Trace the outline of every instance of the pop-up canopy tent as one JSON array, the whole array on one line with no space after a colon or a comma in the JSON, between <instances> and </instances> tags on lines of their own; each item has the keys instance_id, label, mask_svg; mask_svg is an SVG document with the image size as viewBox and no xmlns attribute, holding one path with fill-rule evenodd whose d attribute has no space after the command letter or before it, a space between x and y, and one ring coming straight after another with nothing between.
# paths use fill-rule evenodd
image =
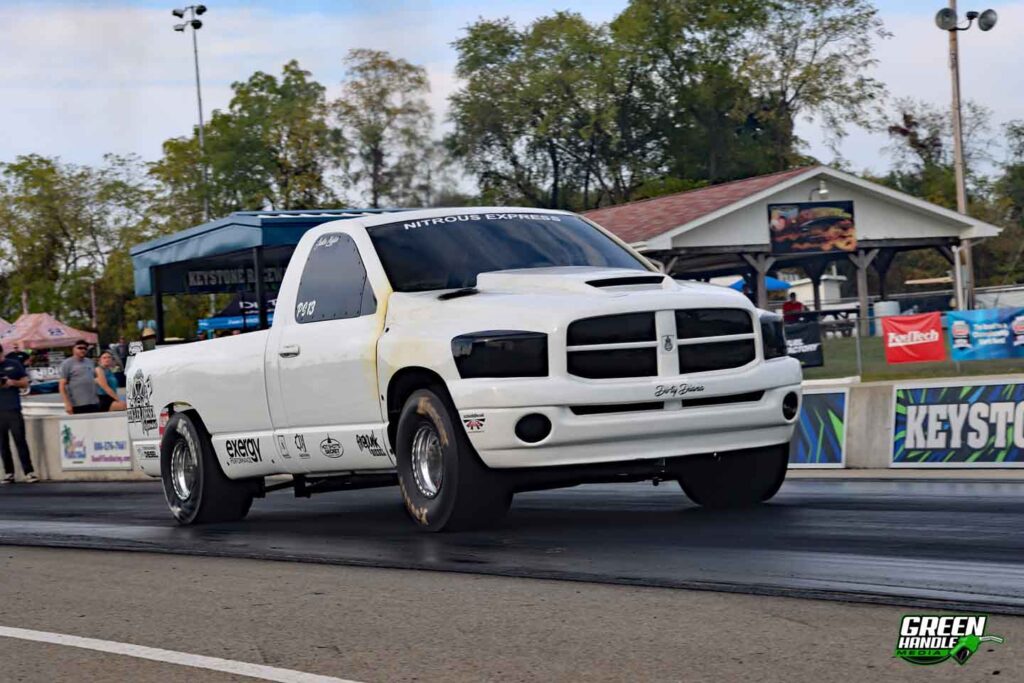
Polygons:
<instances>
[{"instance_id":1,"label":"pop-up canopy tent","mask_svg":"<svg viewBox=\"0 0 1024 683\"><path fill-rule=\"evenodd\" d=\"M0 337L0 341L6 350L17 348L24 350L35 349L46 349L72 346L77 340L84 340L93 345L97 344L98 338L96 333L79 330L61 322L48 313L36 313L21 315L9 330Z\"/></svg>"},{"instance_id":2,"label":"pop-up canopy tent","mask_svg":"<svg viewBox=\"0 0 1024 683\"><path fill-rule=\"evenodd\" d=\"M198 320L198 330L203 331L211 331L229 329L259 329L260 322L257 302L253 299L248 298L243 294L238 294L229 304L214 316ZM276 304L276 295L264 298L264 303L268 324L272 323Z\"/></svg>"},{"instance_id":3,"label":"pop-up canopy tent","mask_svg":"<svg viewBox=\"0 0 1024 683\"><path fill-rule=\"evenodd\" d=\"M0 337L7 333L13 326L8 322L0 317Z\"/></svg>"},{"instance_id":4,"label":"pop-up canopy tent","mask_svg":"<svg viewBox=\"0 0 1024 683\"><path fill-rule=\"evenodd\" d=\"M771 292L788 290L791 286L788 282L769 276L765 276L765 283L767 291ZM742 278L740 278L728 286L733 289L738 291L742 291L746 281Z\"/></svg>"}]
</instances>

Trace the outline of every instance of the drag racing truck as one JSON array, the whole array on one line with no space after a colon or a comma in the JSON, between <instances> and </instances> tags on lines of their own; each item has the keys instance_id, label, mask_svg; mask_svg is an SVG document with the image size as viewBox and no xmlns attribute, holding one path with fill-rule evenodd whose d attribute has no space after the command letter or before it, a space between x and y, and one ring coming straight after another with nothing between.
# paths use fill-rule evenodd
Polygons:
<instances>
[{"instance_id":1,"label":"drag racing truck","mask_svg":"<svg viewBox=\"0 0 1024 683\"><path fill-rule=\"evenodd\" d=\"M396 484L410 518L426 530L454 530L487 525L505 514L516 492L597 482L676 481L693 502L713 508L753 505L773 497L786 475L789 443L802 398L800 362L787 356L781 316L756 309L743 295L725 287L673 280L615 236L581 216L558 210L460 207L368 215L325 223L306 232L296 247L279 288L275 318L267 330L137 353L127 370L128 421L135 456L143 472L160 479L173 517L182 525L244 518L254 499L279 488L294 487L295 495Z\"/></svg>"}]
</instances>

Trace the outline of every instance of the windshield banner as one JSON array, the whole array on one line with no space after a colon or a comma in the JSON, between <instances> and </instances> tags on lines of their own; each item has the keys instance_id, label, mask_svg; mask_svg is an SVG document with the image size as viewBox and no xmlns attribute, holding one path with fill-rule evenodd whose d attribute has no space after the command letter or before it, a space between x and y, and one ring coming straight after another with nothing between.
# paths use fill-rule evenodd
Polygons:
<instances>
[{"instance_id":1,"label":"windshield banner","mask_svg":"<svg viewBox=\"0 0 1024 683\"><path fill-rule=\"evenodd\" d=\"M940 312L922 314L885 317L882 321L885 353L888 364L915 362L929 362L946 360L947 356L946 344L944 343Z\"/></svg>"},{"instance_id":2,"label":"windshield banner","mask_svg":"<svg viewBox=\"0 0 1024 683\"><path fill-rule=\"evenodd\" d=\"M1018 467L1024 465L1024 384L1006 382L980 381L932 382L895 385L892 467Z\"/></svg>"},{"instance_id":3,"label":"windshield banner","mask_svg":"<svg viewBox=\"0 0 1024 683\"><path fill-rule=\"evenodd\" d=\"M1024 308L1001 308L992 309L951 312L947 313L948 326L950 331L950 342L951 354L953 361L985 360L1024 357Z\"/></svg>"}]
</instances>

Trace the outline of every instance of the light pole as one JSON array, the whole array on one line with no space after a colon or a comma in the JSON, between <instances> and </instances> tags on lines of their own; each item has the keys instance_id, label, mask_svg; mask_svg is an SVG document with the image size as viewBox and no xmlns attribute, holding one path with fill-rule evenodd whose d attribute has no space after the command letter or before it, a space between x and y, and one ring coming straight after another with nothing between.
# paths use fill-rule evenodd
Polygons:
<instances>
[{"instance_id":1,"label":"light pole","mask_svg":"<svg viewBox=\"0 0 1024 683\"><path fill-rule=\"evenodd\" d=\"M988 9L983 12L971 11L966 12L967 25L961 26L957 14L957 0L949 0L949 7L939 10L935 19L937 26L949 34L949 62L952 84L952 115L954 146L954 165L956 189L957 211L964 215L968 214L966 193L959 69L958 32L969 29L977 18L979 30L990 31L996 24L998 16L994 10ZM957 287L957 305L960 310L972 308L974 295L974 278L973 261L970 240L964 239L955 259L955 273L959 275L961 267L960 253L963 255L963 265L964 277L963 288Z\"/></svg>"},{"instance_id":2,"label":"light pole","mask_svg":"<svg viewBox=\"0 0 1024 683\"><path fill-rule=\"evenodd\" d=\"M196 34L203 24L197 17L205 13L207 9L205 5L198 4L172 10L172 15L180 19L184 19L183 23L177 24L173 27L175 31L184 33L187 28L192 27L192 33L198 108L199 134L199 142L201 157L203 208L204 220L208 221L210 218L208 188L208 176L205 156L204 135L204 123L201 93L197 43L197 38Z\"/></svg>"}]
</instances>

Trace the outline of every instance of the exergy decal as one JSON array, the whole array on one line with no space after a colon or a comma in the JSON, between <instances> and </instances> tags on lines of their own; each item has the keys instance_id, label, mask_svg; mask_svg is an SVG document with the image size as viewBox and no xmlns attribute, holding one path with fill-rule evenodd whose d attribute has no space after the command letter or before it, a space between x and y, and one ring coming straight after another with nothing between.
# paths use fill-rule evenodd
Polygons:
<instances>
[{"instance_id":1,"label":"exergy decal","mask_svg":"<svg viewBox=\"0 0 1024 683\"><path fill-rule=\"evenodd\" d=\"M985 634L988 616L981 614L962 615L906 615L902 617L899 634L894 656L914 664L933 665L952 659L960 665L965 664L984 642L1003 643L1004 639L999 636Z\"/></svg>"},{"instance_id":2,"label":"exergy decal","mask_svg":"<svg viewBox=\"0 0 1024 683\"><path fill-rule=\"evenodd\" d=\"M369 452L372 457L386 457L386 453L384 449L380 444L375 434L371 432L368 434L358 434L356 437L356 442L360 452Z\"/></svg>"},{"instance_id":3,"label":"exergy decal","mask_svg":"<svg viewBox=\"0 0 1024 683\"><path fill-rule=\"evenodd\" d=\"M893 451L894 465L945 464L960 466L971 464L1007 464L1024 462L1024 384L994 384L900 386L896 387Z\"/></svg>"},{"instance_id":4,"label":"exergy decal","mask_svg":"<svg viewBox=\"0 0 1024 683\"><path fill-rule=\"evenodd\" d=\"M233 465L252 463L258 463L262 461L260 445L259 439L252 437L245 438L231 439L226 441L225 445L228 458L228 464Z\"/></svg>"},{"instance_id":5,"label":"exergy decal","mask_svg":"<svg viewBox=\"0 0 1024 683\"><path fill-rule=\"evenodd\" d=\"M126 388L127 410L128 424L141 424L144 435L158 428L157 418L151 400L153 389L151 378L146 377L141 369L136 371Z\"/></svg>"}]
</instances>

